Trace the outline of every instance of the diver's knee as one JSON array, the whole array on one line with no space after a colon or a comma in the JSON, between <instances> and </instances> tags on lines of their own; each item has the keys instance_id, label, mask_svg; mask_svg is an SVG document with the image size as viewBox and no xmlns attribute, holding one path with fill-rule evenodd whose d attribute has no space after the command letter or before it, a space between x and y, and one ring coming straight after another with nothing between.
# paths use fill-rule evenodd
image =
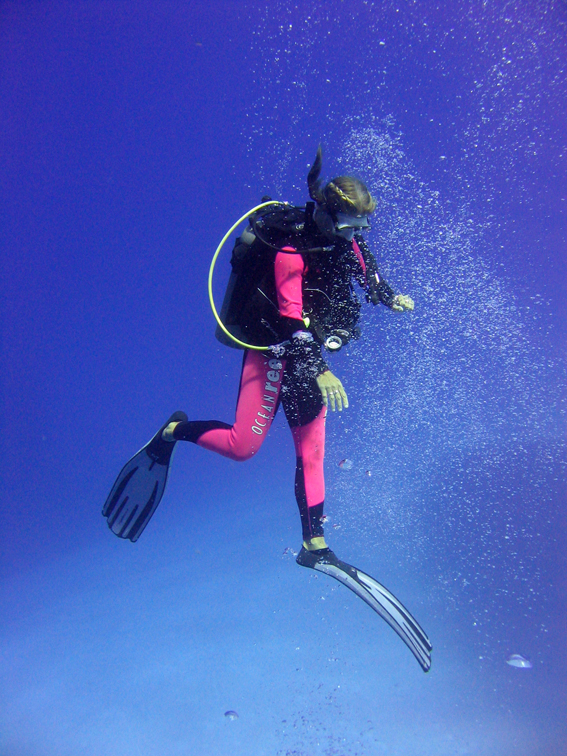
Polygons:
<instances>
[{"instance_id":1,"label":"diver's knee","mask_svg":"<svg viewBox=\"0 0 567 756\"><path fill-rule=\"evenodd\" d=\"M253 457L257 450L255 449L247 448L243 449L233 448L232 450L231 457L234 461L239 462L243 462L247 461Z\"/></svg>"},{"instance_id":2,"label":"diver's knee","mask_svg":"<svg viewBox=\"0 0 567 756\"><path fill-rule=\"evenodd\" d=\"M307 454L305 454L302 456L304 469L314 469L320 467L324 462L324 449L316 449Z\"/></svg>"}]
</instances>

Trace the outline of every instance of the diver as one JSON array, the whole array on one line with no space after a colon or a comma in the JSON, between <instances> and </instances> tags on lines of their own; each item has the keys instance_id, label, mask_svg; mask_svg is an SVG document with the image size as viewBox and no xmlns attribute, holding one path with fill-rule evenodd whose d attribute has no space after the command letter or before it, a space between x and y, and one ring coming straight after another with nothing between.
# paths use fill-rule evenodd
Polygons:
<instances>
[{"instance_id":1,"label":"diver","mask_svg":"<svg viewBox=\"0 0 567 756\"><path fill-rule=\"evenodd\" d=\"M213 420L189 420L184 412L175 412L148 443L124 466L102 510L110 528L118 536L135 542L148 523L164 493L172 454L177 441L187 441L236 461L247 461L259 451L281 403L292 434L296 455L295 494L301 520L303 542L296 563L331 575L351 589L383 617L408 645L426 672L431 664L431 643L415 619L391 593L368 575L338 559L326 543L324 531L325 482L324 477L325 422L328 409L341 411L348 406L348 396L342 383L329 368L322 353L323 347L332 352L360 334L357 326L361 305L354 286L360 287L368 303L384 305L397 313L414 309L411 297L396 293L381 276L374 257L362 235L370 226L369 219L377 204L364 183L354 176L342 175L321 186L322 151L320 146L307 178L310 201L304 208L290 208L251 216L250 226L234 246L232 265L235 277L222 309L225 333L236 332L253 348L245 348L234 423Z\"/></svg>"}]
</instances>

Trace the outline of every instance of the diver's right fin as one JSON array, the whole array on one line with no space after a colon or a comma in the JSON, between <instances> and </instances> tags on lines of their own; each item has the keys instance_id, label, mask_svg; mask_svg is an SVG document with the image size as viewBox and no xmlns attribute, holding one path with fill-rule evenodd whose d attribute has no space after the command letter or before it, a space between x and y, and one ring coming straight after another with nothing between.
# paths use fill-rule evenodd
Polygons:
<instances>
[{"instance_id":1,"label":"diver's right fin","mask_svg":"<svg viewBox=\"0 0 567 756\"><path fill-rule=\"evenodd\" d=\"M102 510L103 516L107 518L109 527L118 537L130 540L136 542L161 501L166 485L170 464L176 441L165 441L162 437L163 430L172 422L187 422L187 415L180 411L174 413L147 444L128 461L119 474Z\"/></svg>"},{"instance_id":2,"label":"diver's right fin","mask_svg":"<svg viewBox=\"0 0 567 756\"><path fill-rule=\"evenodd\" d=\"M339 560L331 550L327 548L316 551L309 551L303 547L297 557L297 563L324 573L338 580L355 593L386 621L410 649L424 671L427 672L431 666L431 654L432 646L426 634L410 613L395 596L376 580L355 567Z\"/></svg>"}]
</instances>

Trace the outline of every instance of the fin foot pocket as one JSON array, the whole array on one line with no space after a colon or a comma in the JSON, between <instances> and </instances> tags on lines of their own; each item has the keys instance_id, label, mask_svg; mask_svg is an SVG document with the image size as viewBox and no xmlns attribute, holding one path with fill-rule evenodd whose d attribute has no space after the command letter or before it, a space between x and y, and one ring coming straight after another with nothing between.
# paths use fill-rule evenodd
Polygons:
<instances>
[{"instance_id":1,"label":"fin foot pocket","mask_svg":"<svg viewBox=\"0 0 567 756\"><path fill-rule=\"evenodd\" d=\"M295 560L298 564L324 573L336 579L356 594L387 622L413 653L425 673L430 669L432 646L427 636L416 620L397 598L375 579L356 568L342 561L328 548L317 551L312 551L302 548Z\"/></svg>"},{"instance_id":2,"label":"fin foot pocket","mask_svg":"<svg viewBox=\"0 0 567 756\"><path fill-rule=\"evenodd\" d=\"M166 486L170 463L176 442L165 441L162 437L163 430L172 422L187 422L187 415L180 411L174 413L145 446L132 457L121 470L107 499L102 511L103 516L107 518L109 528L119 537L135 542L139 537L151 518L160 502Z\"/></svg>"}]
</instances>

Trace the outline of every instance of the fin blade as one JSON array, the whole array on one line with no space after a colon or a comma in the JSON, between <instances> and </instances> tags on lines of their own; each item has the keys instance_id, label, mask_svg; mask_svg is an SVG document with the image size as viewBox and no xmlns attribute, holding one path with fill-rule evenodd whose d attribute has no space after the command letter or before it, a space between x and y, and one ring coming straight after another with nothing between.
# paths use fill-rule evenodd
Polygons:
<instances>
[{"instance_id":1,"label":"fin blade","mask_svg":"<svg viewBox=\"0 0 567 756\"><path fill-rule=\"evenodd\" d=\"M426 634L417 621L398 599L386 588L370 576L357 569L357 576L367 590L376 598L377 593L382 599L390 603L395 610L399 613L403 620L415 635L420 639L424 647L432 651L432 645ZM378 597L376 600L381 601Z\"/></svg>"},{"instance_id":2,"label":"fin blade","mask_svg":"<svg viewBox=\"0 0 567 756\"><path fill-rule=\"evenodd\" d=\"M336 579L351 590L370 606L399 636L412 652L425 673L430 669L432 644L420 625L402 603L386 588L372 577L352 566L338 559L334 553L328 549L323 552L310 552L303 548L297 558L298 564L314 569Z\"/></svg>"},{"instance_id":3,"label":"fin blade","mask_svg":"<svg viewBox=\"0 0 567 756\"><path fill-rule=\"evenodd\" d=\"M359 570L345 563L333 564L318 563L313 568L334 578L350 589L371 607L398 635L412 652L423 670L427 672L431 666L431 644L425 633L411 614L387 589L372 578ZM355 573L342 569L343 565L352 569Z\"/></svg>"},{"instance_id":4,"label":"fin blade","mask_svg":"<svg viewBox=\"0 0 567 756\"><path fill-rule=\"evenodd\" d=\"M127 538L133 542L137 541L143 531L153 515L162 497L165 486L165 480L159 492L160 486L160 482L156 480L151 496L142 510L131 525L128 522L128 530L125 526L124 533L120 536Z\"/></svg>"},{"instance_id":5,"label":"fin blade","mask_svg":"<svg viewBox=\"0 0 567 756\"><path fill-rule=\"evenodd\" d=\"M123 469L119 475L103 507L102 514L108 518L112 518L116 516L115 511L120 500L129 482L138 469L135 465L131 465L132 459Z\"/></svg>"},{"instance_id":6,"label":"fin blade","mask_svg":"<svg viewBox=\"0 0 567 756\"><path fill-rule=\"evenodd\" d=\"M169 473L169 467L177 442L165 442L162 438L162 432L169 423L176 421L180 422L187 421L187 415L179 410L173 414L146 445L131 458L121 470L102 509L103 516L107 518L109 528L120 538L137 541L156 510L164 493Z\"/></svg>"},{"instance_id":7,"label":"fin blade","mask_svg":"<svg viewBox=\"0 0 567 756\"><path fill-rule=\"evenodd\" d=\"M165 489L170 465L156 464L155 460L151 459L143 448L123 470L119 477L103 510L103 514L107 517L109 529L119 537L134 542L138 539L159 505Z\"/></svg>"}]
</instances>

